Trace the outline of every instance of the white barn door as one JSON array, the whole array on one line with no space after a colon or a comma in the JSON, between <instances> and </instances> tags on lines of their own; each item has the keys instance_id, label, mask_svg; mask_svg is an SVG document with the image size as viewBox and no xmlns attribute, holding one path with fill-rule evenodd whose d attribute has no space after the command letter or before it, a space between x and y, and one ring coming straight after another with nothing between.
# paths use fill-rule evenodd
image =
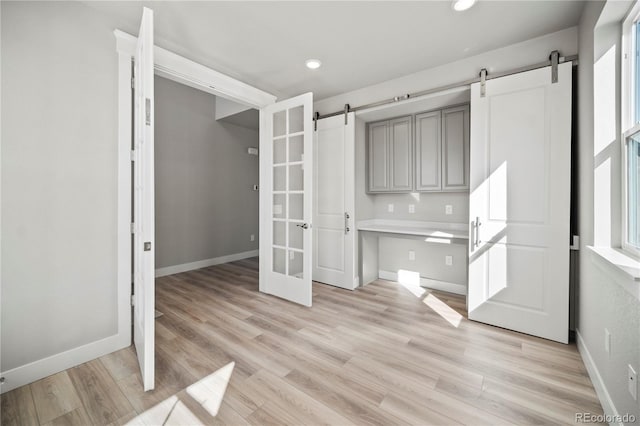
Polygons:
<instances>
[{"instance_id":1,"label":"white barn door","mask_svg":"<svg viewBox=\"0 0 640 426\"><path fill-rule=\"evenodd\" d=\"M313 220L313 280L351 290L355 288L355 256L354 252L355 240L354 218L355 200L355 113L348 113L346 124L343 115L317 120L317 129L314 133Z\"/></svg>"},{"instance_id":2,"label":"white barn door","mask_svg":"<svg viewBox=\"0 0 640 426\"><path fill-rule=\"evenodd\" d=\"M312 208L312 140L313 136L312 117L313 94L311 92L264 107L260 112L260 258L259 290L306 306L312 306L312 235L311 230Z\"/></svg>"},{"instance_id":3,"label":"white barn door","mask_svg":"<svg viewBox=\"0 0 640 426\"><path fill-rule=\"evenodd\" d=\"M133 213L135 227L133 253L134 295L133 329L134 343L140 366L145 391L154 389L155 311L155 261L154 252L155 246L154 175L154 70L153 11L144 7L135 56L134 79L134 144L135 148Z\"/></svg>"},{"instance_id":4,"label":"white barn door","mask_svg":"<svg viewBox=\"0 0 640 426\"><path fill-rule=\"evenodd\" d=\"M483 97L480 82L471 85L471 165L469 282L468 307L470 319L561 342L568 343L569 295L569 246L571 107L572 63L559 64L557 83L553 83L551 66L487 81Z\"/></svg>"}]
</instances>

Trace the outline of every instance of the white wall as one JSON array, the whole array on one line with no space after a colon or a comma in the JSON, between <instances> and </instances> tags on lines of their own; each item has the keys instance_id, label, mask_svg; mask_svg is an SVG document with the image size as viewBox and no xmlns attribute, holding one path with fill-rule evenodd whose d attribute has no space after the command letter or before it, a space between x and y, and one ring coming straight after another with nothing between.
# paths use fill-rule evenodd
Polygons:
<instances>
[{"instance_id":1,"label":"white wall","mask_svg":"<svg viewBox=\"0 0 640 426\"><path fill-rule=\"evenodd\" d=\"M587 2L579 26L579 87L578 100L579 192L579 226L581 239L579 276L577 329L580 349L605 411L609 414L634 414L640 420L640 404L632 399L627 390L626 371L629 364L639 371L640 363L640 300L625 289L639 286L632 279L592 253L587 245L615 246L620 244L621 169L620 158L620 18L630 3L616 2ZM608 355L604 349L605 327L611 334L611 351Z\"/></svg>"},{"instance_id":2,"label":"white wall","mask_svg":"<svg viewBox=\"0 0 640 426\"><path fill-rule=\"evenodd\" d=\"M1 367L2 372L117 334L116 267L116 248L117 60L112 26L81 3L60 3L2 2L2 155L2 242Z\"/></svg>"},{"instance_id":3,"label":"white wall","mask_svg":"<svg viewBox=\"0 0 640 426\"><path fill-rule=\"evenodd\" d=\"M478 77L481 68L487 68L489 74L521 67L548 60L550 52L558 49L562 55L572 55L578 53L577 36L577 27L572 27L567 29L481 54L475 55L465 59L429 69L374 85L314 102L314 110L324 114L343 110L346 103L354 107L428 89L436 88Z\"/></svg>"}]
</instances>

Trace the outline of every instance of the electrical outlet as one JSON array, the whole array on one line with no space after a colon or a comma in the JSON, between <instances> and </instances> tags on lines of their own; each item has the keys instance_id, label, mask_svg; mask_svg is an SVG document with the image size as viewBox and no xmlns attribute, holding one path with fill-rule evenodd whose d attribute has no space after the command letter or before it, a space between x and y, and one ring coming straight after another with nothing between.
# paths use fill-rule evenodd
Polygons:
<instances>
[{"instance_id":1,"label":"electrical outlet","mask_svg":"<svg viewBox=\"0 0 640 426\"><path fill-rule=\"evenodd\" d=\"M453 262L453 257L449 255L445 256L445 265L448 266L452 266Z\"/></svg>"},{"instance_id":2,"label":"electrical outlet","mask_svg":"<svg viewBox=\"0 0 640 426\"><path fill-rule=\"evenodd\" d=\"M256 235L252 234L250 236L250 241L253 241L251 242L255 241L255 236Z\"/></svg>"},{"instance_id":3,"label":"electrical outlet","mask_svg":"<svg viewBox=\"0 0 640 426\"><path fill-rule=\"evenodd\" d=\"M606 327L604 330L605 337L604 346L605 352L609 355L610 355L611 349L611 335L608 329Z\"/></svg>"},{"instance_id":4,"label":"electrical outlet","mask_svg":"<svg viewBox=\"0 0 640 426\"><path fill-rule=\"evenodd\" d=\"M453 213L453 206L451 205L446 205L445 208L445 214L448 215L452 215Z\"/></svg>"},{"instance_id":5,"label":"electrical outlet","mask_svg":"<svg viewBox=\"0 0 640 426\"><path fill-rule=\"evenodd\" d=\"M394 211L394 204L390 204L392 203L388 204L388 211L389 213L393 213Z\"/></svg>"},{"instance_id":6,"label":"electrical outlet","mask_svg":"<svg viewBox=\"0 0 640 426\"><path fill-rule=\"evenodd\" d=\"M635 401L636 399L637 401L637 387L638 389L637 380L637 373L629 363L628 368L628 376L627 374L628 388L629 392Z\"/></svg>"},{"instance_id":7,"label":"electrical outlet","mask_svg":"<svg viewBox=\"0 0 640 426\"><path fill-rule=\"evenodd\" d=\"M414 261L415 259L415 252L414 250L410 250L409 253L409 259L410 261Z\"/></svg>"},{"instance_id":8,"label":"electrical outlet","mask_svg":"<svg viewBox=\"0 0 640 426\"><path fill-rule=\"evenodd\" d=\"M415 213L415 204L409 204L408 207L408 213L412 214Z\"/></svg>"}]
</instances>

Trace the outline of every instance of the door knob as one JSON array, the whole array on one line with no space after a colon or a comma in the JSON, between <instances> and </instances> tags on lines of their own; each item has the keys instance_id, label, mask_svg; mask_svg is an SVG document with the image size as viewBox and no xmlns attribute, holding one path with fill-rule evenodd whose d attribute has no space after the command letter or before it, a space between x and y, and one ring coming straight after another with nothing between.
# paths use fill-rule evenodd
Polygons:
<instances>
[{"instance_id":1,"label":"door knob","mask_svg":"<svg viewBox=\"0 0 640 426\"><path fill-rule=\"evenodd\" d=\"M302 223L304 224L298 224L295 226L303 228L304 229L308 229L309 227L310 226L306 223Z\"/></svg>"}]
</instances>

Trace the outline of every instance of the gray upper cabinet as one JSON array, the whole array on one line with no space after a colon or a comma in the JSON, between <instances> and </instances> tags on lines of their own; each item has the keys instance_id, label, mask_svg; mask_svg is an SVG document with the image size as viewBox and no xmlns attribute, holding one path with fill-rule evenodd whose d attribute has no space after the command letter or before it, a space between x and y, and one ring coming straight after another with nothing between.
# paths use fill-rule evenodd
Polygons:
<instances>
[{"instance_id":1,"label":"gray upper cabinet","mask_svg":"<svg viewBox=\"0 0 640 426\"><path fill-rule=\"evenodd\" d=\"M384 192L389 191L390 183L390 179L388 167L389 163L389 129L388 122L381 122L379 123L373 123L368 126L368 160L369 164L368 177L369 192Z\"/></svg>"},{"instance_id":2,"label":"gray upper cabinet","mask_svg":"<svg viewBox=\"0 0 640 426\"><path fill-rule=\"evenodd\" d=\"M389 121L390 135L390 139L389 143L390 151L390 172L391 180L389 190L394 192L411 191L413 188L413 176L412 153L413 149L412 138L412 117L404 117Z\"/></svg>"},{"instance_id":3,"label":"gray upper cabinet","mask_svg":"<svg viewBox=\"0 0 640 426\"><path fill-rule=\"evenodd\" d=\"M416 115L415 120L416 131L415 152L415 158L416 182L415 189L418 191L439 191L442 189L441 180L441 111L435 111Z\"/></svg>"},{"instance_id":4,"label":"gray upper cabinet","mask_svg":"<svg viewBox=\"0 0 640 426\"><path fill-rule=\"evenodd\" d=\"M464 191L469 190L469 105L442 110L442 191Z\"/></svg>"},{"instance_id":5,"label":"gray upper cabinet","mask_svg":"<svg viewBox=\"0 0 640 426\"><path fill-rule=\"evenodd\" d=\"M368 124L368 153L369 181L368 188L369 192L410 192L413 188L413 178L412 153L413 149L412 136L412 116Z\"/></svg>"},{"instance_id":6,"label":"gray upper cabinet","mask_svg":"<svg viewBox=\"0 0 640 426\"><path fill-rule=\"evenodd\" d=\"M368 193L394 192L445 192L468 191L469 185L469 105L464 105L435 111L368 124Z\"/></svg>"}]
</instances>

